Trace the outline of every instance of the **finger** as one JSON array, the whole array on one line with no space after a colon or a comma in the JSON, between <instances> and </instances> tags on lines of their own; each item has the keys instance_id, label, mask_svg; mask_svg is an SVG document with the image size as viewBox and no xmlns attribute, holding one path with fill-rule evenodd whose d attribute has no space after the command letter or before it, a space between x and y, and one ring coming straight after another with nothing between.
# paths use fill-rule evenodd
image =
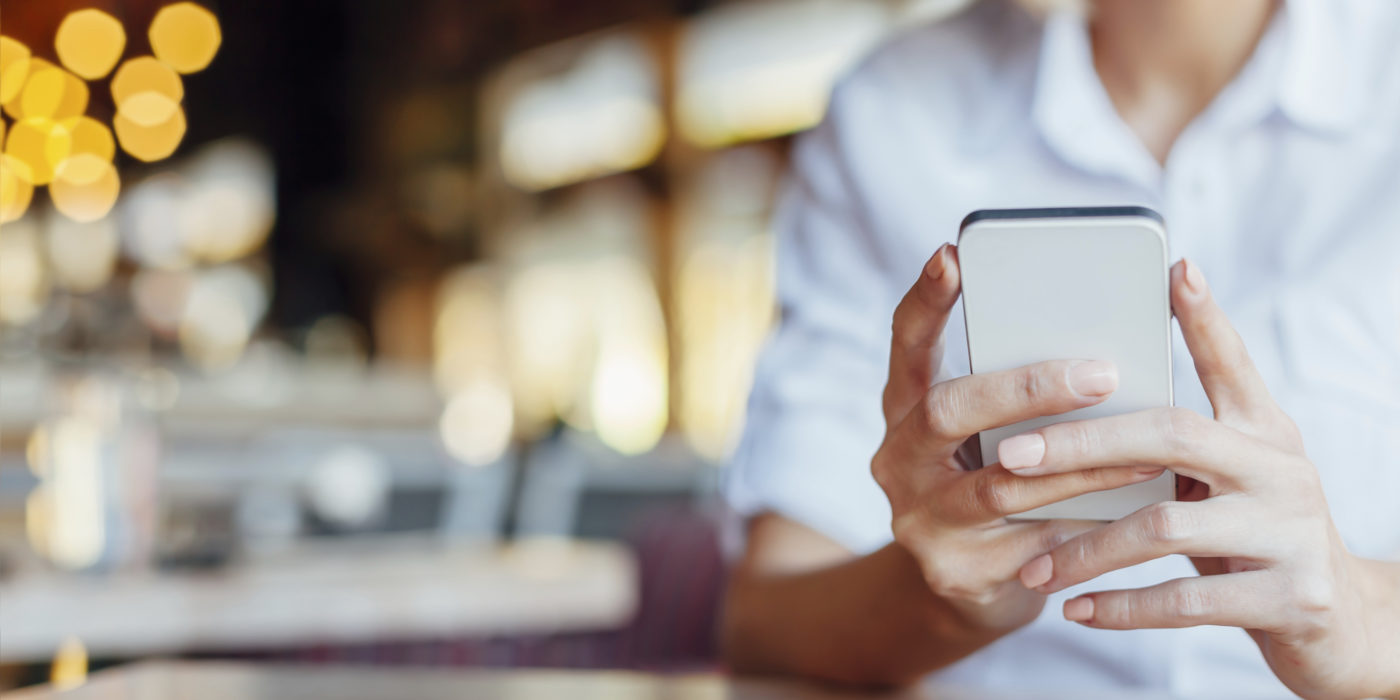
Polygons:
<instances>
[{"instance_id":1,"label":"finger","mask_svg":"<svg viewBox=\"0 0 1400 700\"><path fill-rule=\"evenodd\" d=\"M1279 601L1285 600L1272 573L1258 570L1239 573L1177 579L1143 589L1106 591L1089 594L1065 601L1063 613L1066 619L1092 627L1106 629L1181 628L1203 625L1216 625L1269 630L1288 614Z\"/></svg>"},{"instance_id":2,"label":"finger","mask_svg":"<svg viewBox=\"0 0 1400 700\"><path fill-rule=\"evenodd\" d=\"M1178 474L1204 481L1216 487L1243 488L1274 476L1271 468L1268 474L1259 473L1263 465L1292 462L1294 457L1241 432L1185 408L1175 407L1155 409L1093 419L1054 424L1004 439L998 445L998 460L1008 471L1022 475L1039 475L1118 465L1149 465L1169 469Z\"/></svg>"},{"instance_id":3,"label":"finger","mask_svg":"<svg viewBox=\"0 0 1400 700\"><path fill-rule=\"evenodd\" d=\"M1274 556L1278 547L1271 538L1242 524L1252 521L1242 513L1243 503L1228 495L1200 503L1168 501L1145 507L1124 518L1071 539L1025 565L1020 572L1021 583L1028 588L1047 594L1090 580L1106 573L1172 554L1205 557L1239 556L1259 559Z\"/></svg>"},{"instance_id":4,"label":"finger","mask_svg":"<svg viewBox=\"0 0 1400 700\"><path fill-rule=\"evenodd\" d=\"M1099 525L1097 522L1077 520L1048 520L1046 521L1009 523L990 528L957 528L958 545L951 546L945 540L936 546L936 552L930 552L927 558L934 578L947 582L959 582L971 590L986 590L996 585L1015 581L1018 571L1026 562Z\"/></svg>"},{"instance_id":5,"label":"finger","mask_svg":"<svg viewBox=\"0 0 1400 700\"><path fill-rule=\"evenodd\" d=\"M1010 474L998 465L992 465L975 471L962 473L937 492L934 516L957 525L982 524L1087 493L1112 489L1153 479L1163 472L1158 468L1113 467L1026 478Z\"/></svg>"},{"instance_id":6,"label":"finger","mask_svg":"<svg viewBox=\"0 0 1400 700\"><path fill-rule=\"evenodd\" d=\"M1247 416L1266 415L1275 405L1260 374L1249 356L1243 341L1213 297L1198 266L1184 258L1172 268L1172 306L1201 382L1217 416L1232 414Z\"/></svg>"},{"instance_id":7,"label":"finger","mask_svg":"<svg viewBox=\"0 0 1400 700\"><path fill-rule=\"evenodd\" d=\"M941 360L941 340L943 331L960 288L960 279L955 247L944 243L925 265L918 278L897 306L893 316L891 352L889 375L883 399L883 405L887 426L893 427L913 406L932 384L935 372Z\"/></svg>"},{"instance_id":8,"label":"finger","mask_svg":"<svg viewBox=\"0 0 1400 700\"><path fill-rule=\"evenodd\" d=\"M1117 370L1110 362L1060 360L1039 363L1009 370L959 377L934 385L915 409L910 411L891 434L892 442L908 450L906 456L915 459L948 457L967 438L983 430L1042 416L1058 414L1102 402L1117 386Z\"/></svg>"}]
</instances>

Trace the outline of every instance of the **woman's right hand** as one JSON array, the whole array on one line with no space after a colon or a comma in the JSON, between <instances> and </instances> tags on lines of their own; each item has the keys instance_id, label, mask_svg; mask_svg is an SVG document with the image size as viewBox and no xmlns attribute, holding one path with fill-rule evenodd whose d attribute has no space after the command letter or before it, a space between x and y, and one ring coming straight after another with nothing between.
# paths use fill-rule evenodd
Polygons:
<instances>
[{"instance_id":1,"label":"woman's right hand","mask_svg":"<svg viewBox=\"0 0 1400 700\"><path fill-rule=\"evenodd\" d=\"M1093 491L1105 490L1156 478L1161 468L1112 467L1034 477L1015 476L996 463L981 469L976 437L979 431L1100 403L1117 388L1117 372L1109 362L1065 360L1049 361L1010 370L936 381L935 372L941 364L944 326L961 287L956 248L945 244L925 265L920 276L895 310L889 376L882 400L887 433L872 462L872 473L892 504L894 540L913 556L931 590L955 608L965 623L983 631L1006 632L1031 622L1044 606L1045 596L1025 588L1017 578L1021 566L1070 538L1098 526L1093 522L1060 520L1009 523L1006 516Z\"/></svg>"}]
</instances>

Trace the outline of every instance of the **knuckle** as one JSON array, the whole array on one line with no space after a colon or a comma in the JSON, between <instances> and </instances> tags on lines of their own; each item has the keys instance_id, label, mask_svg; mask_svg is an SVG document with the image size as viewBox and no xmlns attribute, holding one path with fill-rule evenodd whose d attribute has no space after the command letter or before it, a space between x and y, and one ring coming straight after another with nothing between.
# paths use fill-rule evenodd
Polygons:
<instances>
[{"instance_id":1,"label":"knuckle","mask_svg":"<svg viewBox=\"0 0 1400 700\"><path fill-rule=\"evenodd\" d=\"M1210 592L1199 586L1187 585L1179 585L1173 587L1166 592L1166 609L1176 616L1192 621L1198 621L1203 619L1214 609L1214 600Z\"/></svg>"},{"instance_id":2,"label":"knuckle","mask_svg":"<svg viewBox=\"0 0 1400 700\"><path fill-rule=\"evenodd\" d=\"M872 478L882 490L888 493L893 482L892 475L892 469L883 447L876 452L871 462L871 470Z\"/></svg>"},{"instance_id":3,"label":"knuckle","mask_svg":"<svg viewBox=\"0 0 1400 700\"><path fill-rule=\"evenodd\" d=\"M1293 587L1293 598L1295 607L1304 614L1306 619L1326 619L1328 615L1336 606L1337 590L1327 577L1319 575L1307 575L1295 580Z\"/></svg>"},{"instance_id":4,"label":"knuckle","mask_svg":"<svg viewBox=\"0 0 1400 700\"><path fill-rule=\"evenodd\" d=\"M968 588L962 580L958 568L950 565L946 556L937 555L928 558L921 563L921 570L926 584L934 593L944 597L960 597Z\"/></svg>"},{"instance_id":5,"label":"knuckle","mask_svg":"<svg viewBox=\"0 0 1400 700\"><path fill-rule=\"evenodd\" d=\"M1079 534L1067 521L1055 520L1048 520L1040 524L1040 541L1041 549L1045 551L1053 551L1071 540Z\"/></svg>"},{"instance_id":6,"label":"knuckle","mask_svg":"<svg viewBox=\"0 0 1400 700\"><path fill-rule=\"evenodd\" d=\"M891 322L891 334L896 347L904 345L910 324L910 319L911 311L908 297L905 297L896 307L892 315Z\"/></svg>"},{"instance_id":7,"label":"knuckle","mask_svg":"<svg viewBox=\"0 0 1400 700\"><path fill-rule=\"evenodd\" d=\"M1066 542L1057 550L1052 552L1053 568L1054 574L1064 580L1077 580L1085 569L1090 558L1090 551L1092 546L1087 537L1081 536L1072 539Z\"/></svg>"},{"instance_id":8,"label":"knuckle","mask_svg":"<svg viewBox=\"0 0 1400 700\"><path fill-rule=\"evenodd\" d=\"M1191 454L1199 448L1200 441L1206 428L1206 419L1190 409L1178 407L1163 410L1159 413L1160 431L1167 446L1173 454L1182 455Z\"/></svg>"},{"instance_id":9,"label":"knuckle","mask_svg":"<svg viewBox=\"0 0 1400 700\"><path fill-rule=\"evenodd\" d=\"M1016 373L1014 385L1014 390L1018 398L1027 404L1034 404L1043 395L1042 369L1036 368Z\"/></svg>"},{"instance_id":10,"label":"knuckle","mask_svg":"<svg viewBox=\"0 0 1400 700\"><path fill-rule=\"evenodd\" d=\"M1276 421L1278 437L1286 447L1302 452L1304 443L1302 434L1297 424L1286 414L1280 409L1276 409L1277 415Z\"/></svg>"},{"instance_id":11,"label":"knuckle","mask_svg":"<svg viewBox=\"0 0 1400 700\"><path fill-rule=\"evenodd\" d=\"M1146 538L1151 542L1159 544L1174 544L1183 542L1190 537L1192 526L1192 513L1184 503L1173 501L1163 501L1148 507L1144 514L1144 530Z\"/></svg>"},{"instance_id":12,"label":"knuckle","mask_svg":"<svg viewBox=\"0 0 1400 700\"><path fill-rule=\"evenodd\" d=\"M927 528L917 513L897 510L891 521L891 529L894 540L917 558L921 559L927 558L918 555L934 546L928 535Z\"/></svg>"},{"instance_id":13,"label":"knuckle","mask_svg":"<svg viewBox=\"0 0 1400 700\"><path fill-rule=\"evenodd\" d=\"M922 416L927 430L936 440L945 441L957 439L956 430L956 416L959 410L958 391L947 383L934 386L926 395L922 410Z\"/></svg>"},{"instance_id":14,"label":"knuckle","mask_svg":"<svg viewBox=\"0 0 1400 700\"><path fill-rule=\"evenodd\" d=\"M1046 440L1048 444L1053 439L1055 450L1071 457L1094 454L1099 448L1099 441L1096 434L1090 430L1083 424L1071 422L1055 426L1053 431L1047 430Z\"/></svg>"},{"instance_id":15,"label":"knuckle","mask_svg":"<svg viewBox=\"0 0 1400 700\"><path fill-rule=\"evenodd\" d=\"M992 478L983 478L977 480L973 491L975 504L980 511L1000 517L1011 513L1015 503L1015 482L1006 479Z\"/></svg>"}]
</instances>

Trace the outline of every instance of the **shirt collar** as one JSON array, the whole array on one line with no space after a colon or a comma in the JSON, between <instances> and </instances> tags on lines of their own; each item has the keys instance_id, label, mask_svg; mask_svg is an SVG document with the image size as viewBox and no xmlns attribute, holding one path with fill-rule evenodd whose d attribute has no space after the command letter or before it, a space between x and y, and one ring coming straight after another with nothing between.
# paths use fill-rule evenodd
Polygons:
<instances>
[{"instance_id":1,"label":"shirt collar","mask_svg":"<svg viewBox=\"0 0 1400 700\"><path fill-rule=\"evenodd\" d=\"M1301 126L1325 132L1341 132L1352 126L1363 112L1365 92L1360 80L1364 69L1365 37L1358 24L1365 22L1356 4L1334 0L1288 0L1281 9L1280 21L1284 23L1286 53L1279 76L1278 105L1284 114Z\"/></svg>"},{"instance_id":2,"label":"shirt collar","mask_svg":"<svg viewBox=\"0 0 1400 700\"><path fill-rule=\"evenodd\" d=\"M1071 164L1092 172L1126 177L1149 189L1155 187L1161 175L1157 163L1132 131L1119 117L1094 67L1091 45L1084 16L1072 11L1054 11L1045 20L1031 106L1032 121L1050 148Z\"/></svg>"},{"instance_id":3,"label":"shirt collar","mask_svg":"<svg viewBox=\"0 0 1400 700\"><path fill-rule=\"evenodd\" d=\"M1268 102L1256 114L1261 118L1275 110L1303 128L1337 134L1352 126L1363 112L1365 91L1360 83L1365 48L1360 23L1366 22L1353 3L1330 0L1285 0L1268 33L1257 51L1280 51L1277 70L1251 70L1258 67L1248 64L1237 80L1259 77L1270 82L1262 87ZM1119 117L1094 68L1089 36L1083 15L1072 11L1051 12L1045 22L1032 102L1032 119L1050 146L1075 164L1092 171L1115 172L1151 187L1160 174L1155 161ZM1255 56L1250 63L1274 57Z\"/></svg>"}]
</instances>

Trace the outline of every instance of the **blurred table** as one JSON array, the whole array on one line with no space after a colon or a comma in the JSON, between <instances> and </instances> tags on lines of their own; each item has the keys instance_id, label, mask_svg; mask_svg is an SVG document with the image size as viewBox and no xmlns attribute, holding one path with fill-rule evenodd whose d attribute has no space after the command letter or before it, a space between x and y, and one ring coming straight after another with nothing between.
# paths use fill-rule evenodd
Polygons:
<instances>
[{"instance_id":1,"label":"blurred table","mask_svg":"<svg viewBox=\"0 0 1400 700\"><path fill-rule=\"evenodd\" d=\"M637 605L635 561L624 547L610 543L549 540L510 545L446 543L425 538L387 538L307 543L208 573L81 575L25 570L0 583L0 662L48 661L67 636L80 638L91 656L124 658L155 654L236 649L281 648L311 644L612 629L626 624Z\"/></svg>"},{"instance_id":2,"label":"blurred table","mask_svg":"<svg viewBox=\"0 0 1400 700\"><path fill-rule=\"evenodd\" d=\"M1136 694L1131 691L996 694L988 691L926 684L901 691L867 692L829 688L792 681L732 678L716 674L664 675L610 671L563 671L553 670L497 671L387 668L383 669L279 666L168 662L153 662L106 670L91 677L86 684L63 691L38 686L6 694L12 700L59 698L66 700L185 700L252 700L332 698L336 700L381 700L385 698L508 700L539 700L559 698L586 698L632 700L828 700L863 698L894 700L972 700L1078 698L1156 699L1166 696Z\"/></svg>"}]
</instances>

